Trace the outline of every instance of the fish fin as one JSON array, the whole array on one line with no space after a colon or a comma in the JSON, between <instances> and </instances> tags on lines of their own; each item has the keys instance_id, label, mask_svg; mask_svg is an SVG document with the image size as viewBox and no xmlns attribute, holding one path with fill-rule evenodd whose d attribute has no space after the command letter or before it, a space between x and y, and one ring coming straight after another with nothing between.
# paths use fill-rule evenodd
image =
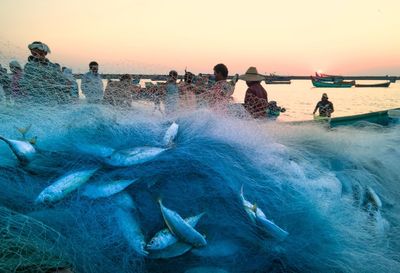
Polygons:
<instances>
[{"instance_id":1,"label":"fish fin","mask_svg":"<svg viewBox=\"0 0 400 273\"><path fill-rule=\"evenodd\" d=\"M200 219L201 218L208 213L205 211L199 214Z\"/></svg>"},{"instance_id":2,"label":"fish fin","mask_svg":"<svg viewBox=\"0 0 400 273\"><path fill-rule=\"evenodd\" d=\"M34 137L27 141L31 144L34 145L37 143L37 136Z\"/></svg>"},{"instance_id":3,"label":"fish fin","mask_svg":"<svg viewBox=\"0 0 400 273\"><path fill-rule=\"evenodd\" d=\"M32 125L33 124L30 124L26 127L16 127L16 128L21 134L24 139L25 139L25 136L26 134L30 129Z\"/></svg>"},{"instance_id":4,"label":"fish fin","mask_svg":"<svg viewBox=\"0 0 400 273\"><path fill-rule=\"evenodd\" d=\"M252 208L251 209L252 211L256 213L257 211L257 205L258 204L254 203Z\"/></svg>"}]
</instances>

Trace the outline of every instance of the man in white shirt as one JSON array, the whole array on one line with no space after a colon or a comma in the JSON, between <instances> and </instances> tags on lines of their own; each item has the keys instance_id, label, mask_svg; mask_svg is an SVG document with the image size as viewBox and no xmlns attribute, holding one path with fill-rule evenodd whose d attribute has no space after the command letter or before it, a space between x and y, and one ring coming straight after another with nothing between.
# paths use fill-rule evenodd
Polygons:
<instances>
[{"instance_id":1,"label":"man in white shirt","mask_svg":"<svg viewBox=\"0 0 400 273\"><path fill-rule=\"evenodd\" d=\"M94 61L90 62L89 67L90 71L85 74L82 78L81 87L82 92L85 96L88 103L98 103L102 101L103 97L103 83L100 74L98 74L98 68L99 66L97 62Z\"/></svg>"}]
</instances>

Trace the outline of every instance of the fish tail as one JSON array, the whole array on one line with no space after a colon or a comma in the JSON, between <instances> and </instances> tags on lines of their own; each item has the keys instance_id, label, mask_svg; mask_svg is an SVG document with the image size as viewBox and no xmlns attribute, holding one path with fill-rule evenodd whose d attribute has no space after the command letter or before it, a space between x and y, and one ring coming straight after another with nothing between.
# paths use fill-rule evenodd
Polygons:
<instances>
[{"instance_id":1,"label":"fish tail","mask_svg":"<svg viewBox=\"0 0 400 273\"><path fill-rule=\"evenodd\" d=\"M244 184L242 184L241 187L240 192L240 196L242 200L246 199L244 197Z\"/></svg>"},{"instance_id":2,"label":"fish tail","mask_svg":"<svg viewBox=\"0 0 400 273\"><path fill-rule=\"evenodd\" d=\"M206 214L208 213L205 211L199 214L199 218L201 218Z\"/></svg>"},{"instance_id":3,"label":"fish tail","mask_svg":"<svg viewBox=\"0 0 400 273\"><path fill-rule=\"evenodd\" d=\"M10 146L10 144L7 138L4 137L0 135L0 140L3 140L6 144Z\"/></svg>"}]
</instances>

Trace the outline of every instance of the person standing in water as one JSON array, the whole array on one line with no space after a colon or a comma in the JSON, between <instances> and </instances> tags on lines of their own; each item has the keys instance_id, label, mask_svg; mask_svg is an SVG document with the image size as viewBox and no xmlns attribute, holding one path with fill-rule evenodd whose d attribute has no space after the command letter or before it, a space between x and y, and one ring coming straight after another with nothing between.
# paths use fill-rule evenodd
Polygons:
<instances>
[{"instance_id":1,"label":"person standing in water","mask_svg":"<svg viewBox=\"0 0 400 273\"><path fill-rule=\"evenodd\" d=\"M125 74L121 76L120 81L110 81L105 89L103 102L116 106L127 107L131 107L132 103L132 91L133 87L132 78L129 74Z\"/></svg>"},{"instance_id":2,"label":"person standing in water","mask_svg":"<svg viewBox=\"0 0 400 273\"><path fill-rule=\"evenodd\" d=\"M100 74L98 74L98 70L99 66L97 62L94 61L90 62L89 67L90 71L85 74L82 78L81 87L82 92L85 96L88 103L98 103L102 101L103 97L103 83Z\"/></svg>"},{"instance_id":3,"label":"person standing in water","mask_svg":"<svg viewBox=\"0 0 400 273\"><path fill-rule=\"evenodd\" d=\"M246 81L248 88L245 95L244 105L245 109L249 112L252 117L257 118L265 118L267 113L268 103L268 96L266 90L262 87L261 82L265 77L259 74L255 67L250 67L245 74L238 77L242 80Z\"/></svg>"},{"instance_id":4,"label":"person standing in water","mask_svg":"<svg viewBox=\"0 0 400 273\"><path fill-rule=\"evenodd\" d=\"M177 83L178 74L175 70L171 70L169 73L167 82L165 86L164 96L164 100L165 112L168 115L178 110L180 101L180 96L179 89Z\"/></svg>"},{"instance_id":5,"label":"person standing in water","mask_svg":"<svg viewBox=\"0 0 400 273\"><path fill-rule=\"evenodd\" d=\"M228 104L232 95L233 95L236 83L238 79L237 75L235 75L234 79L229 82L227 81L228 73L228 68L223 64L217 64L214 68L215 83L210 89L207 93L209 106L215 108L224 109Z\"/></svg>"},{"instance_id":6,"label":"person standing in water","mask_svg":"<svg viewBox=\"0 0 400 273\"><path fill-rule=\"evenodd\" d=\"M196 87L194 83L194 79L195 75L191 72L185 71L184 78L184 82L183 82L179 85L180 93L180 98L181 102L180 103L180 107L183 109L192 109L192 110L196 108L196 100L195 91Z\"/></svg>"},{"instance_id":7,"label":"person standing in water","mask_svg":"<svg viewBox=\"0 0 400 273\"><path fill-rule=\"evenodd\" d=\"M55 64L49 61L46 57L51 52L49 48L46 44L39 41L35 41L27 46L32 55L28 57L28 62L25 64L23 76L21 80L21 86L26 92L30 102L44 104L42 103L50 104L65 103L69 101L69 91L67 88L67 82Z\"/></svg>"},{"instance_id":8,"label":"person standing in water","mask_svg":"<svg viewBox=\"0 0 400 273\"><path fill-rule=\"evenodd\" d=\"M318 102L313 112L313 115L315 115L316 111L319 110L319 116L322 117L326 117L330 118L331 117L331 113L335 112L334 111L333 103L328 100L328 95L325 93L324 92L321 99L322 100Z\"/></svg>"}]
</instances>

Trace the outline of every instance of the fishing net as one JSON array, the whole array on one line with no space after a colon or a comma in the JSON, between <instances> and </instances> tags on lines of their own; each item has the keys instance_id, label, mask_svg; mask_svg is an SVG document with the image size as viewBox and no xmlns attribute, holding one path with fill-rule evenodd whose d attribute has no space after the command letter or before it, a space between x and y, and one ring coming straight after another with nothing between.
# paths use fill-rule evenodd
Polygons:
<instances>
[{"instance_id":1,"label":"fishing net","mask_svg":"<svg viewBox=\"0 0 400 273\"><path fill-rule=\"evenodd\" d=\"M66 79L51 64L47 69L27 71L27 81L35 88L31 99L0 106L0 135L12 139L18 139L22 137L15 127L31 126L26 138L37 137L37 156L27 165L21 165L7 145L0 142L0 205L16 212L3 208L1 212L2 255L0 271L44 272L56 268L70 268L80 273L109 272L181 272L200 267L214 267L232 272L376 272L382 268L399 272L399 214L395 200L399 197L397 164L400 154L398 147L399 128L372 127L328 130L319 126L305 125L295 126L249 119L239 111L225 115L227 109L215 109L208 102L191 105L193 96L183 96L184 105L172 114L168 112L169 101L164 97L165 77L162 84L140 82L142 89L137 89L136 83L122 84L118 81L109 84L111 100L106 104L81 100L85 94L80 90L80 100L73 101ZM132 237L126 235L130 222L125 222L118 215L127 215L136 221L147 243L155 233L166 227L157 202L161 198L165 206L175 211L184 218L206 212L196 229L207 237L208 247L194 249L171 259L152 259L138 255L132 246ZM42 190L67 173L88 168L99 169L87 183L111 183L117 180L139 179L123 191L133 200L136 209L120 214L116 195L94 201L83 196L84 185L52 204L37 204L35 201ZM152 160L141 164L119 168L106 163L104 153L140 147L163 147L162 138L173 120L180 126L173 146ZM278 225L290 233L286 240L280 242L269 236L249 219L239 197L242 185L246 197L254 208L259 208ZM373 187L384 202L381 214L369 213L362 204L366 186ZM127 102L112 99L115 95L124 97L128 93L133 95L132 105L118 105ZM108 81L103 81L105 89Z\"/></svg>"},{"instance_id":2,"label":"fishing net","mask_svg":"<svg viewBox=\"0 0 400 273\"><path fill-rule=\"evenodd\" d=\"M68 262L68 258L62 250L61 243L66 240L57 231L34 219L25 215L14 212L4 207L0 207L0 272L51 272L51 270L70 268L71 264Z\"/></svg>"}]
</instances>

